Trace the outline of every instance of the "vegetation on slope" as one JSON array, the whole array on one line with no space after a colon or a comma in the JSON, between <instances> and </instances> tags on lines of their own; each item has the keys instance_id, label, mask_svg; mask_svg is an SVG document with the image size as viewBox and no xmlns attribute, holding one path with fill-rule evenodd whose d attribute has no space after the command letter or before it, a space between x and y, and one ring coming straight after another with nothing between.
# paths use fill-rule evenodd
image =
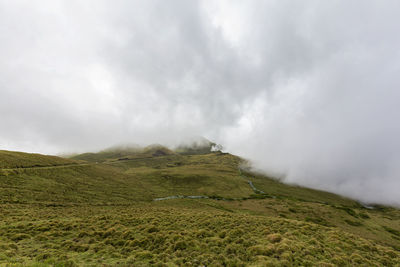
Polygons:
<instances>
[{"instance_id":1,"label":"vegetation on slope","mask_svg":"<svg viewBox=\"0 0 400 267\"><path fill-rule=\"evenodd\" d=\"M69 158L77 160L84 160L90 162L100 162L120 160L125 160L141 158L149 158L153 157L169 155L174 154L174 152L167 148L163 146L159 145L153 145L142 148L137 146L114 147L95 153L87 153L75 155Z\"/></svg>"},{"instance_id":2,"label":"vegetation on slope","mask_svg":"<svg viewBox=\"0 0 400 267\"><path fill-rule=\"evenodd\" d=\"M75 164L78 163L74 160L53 156L44 155L19 152L0 150L0 169L13 168L28 168L33 167L54 166Z\"/></svg>"},{"instance_id":3,"label":"vegetation on slope","mask_svg":"<svg viewBox=\"0 0 400 267\"><path fill-rule=\"evenodd\" d=\"M205 155L192 155L184 156L174 154L154 157L134 158L122 161L117 159L101 164L94 163L82 164L65 168L52 168L14 169L0 172L1 181L0 194L0 202L28 203L37 202L82 203L102 204L113 203L125 204L134 201L145 200L150 201L155 198L173 195L200 195L230 197L247 197L252 191L237 170L238 158L228 154L213 153Z\"/></svg>"},{"instance_id":4,"label":"vegetation on slope","mask_svg":"<svg viewBox=\"0 0 400 267\"><path fill-rule=\"evenodd\" d=\"M96 266L100 264L145 266L149 265L170 266L192 265L221 266L270 266L359 265L378 266L399 264L400 238L400 212L396 208L378 207L372 210L364 208L355 201L326 192L288 185L261 175L238 171L242 159L222 152L182 154L166 150L159 146L153 146L135 153L116 151L103 153L85 162L68 161L75 165L58 165L65 160L55 157L58 161L29 168L7 168L0 171L0 263L11 263L26 265L45 266L57 263L61 266L86 265ZM53 157L20 153L20 162L13 166L28 166ZM174 195L207 196L211 199L182 199L154 202L152 199ZM256 188L256 192L249 186L249 180ZM28 164L23 161L25 157L29 158Z\"/></svg>"},{"instance_id":5,"label":"vegetation on slope","mask_svg":"<svg viewBox=\"0 0 400 267\"><path fill-rule=\"evenodd\" d=\"M139 266L246 266L323 266L342 265L392 266L399 262L400 253L391 248L378 245L368 240L335 229L306 222L262 216L250 216L245 214L220 210L213 207L215 200L200 201L177 200L167 203L143 204L131 206L101 207L89 207L83 206L59 207L21 206L14 212L7 206L1 205L0 244L0 261L12 263L23 263L32 264L38 262L68 266L81 265L97 266L101 264L124 266L128 265Z\"/></svg>"}]
</instances>

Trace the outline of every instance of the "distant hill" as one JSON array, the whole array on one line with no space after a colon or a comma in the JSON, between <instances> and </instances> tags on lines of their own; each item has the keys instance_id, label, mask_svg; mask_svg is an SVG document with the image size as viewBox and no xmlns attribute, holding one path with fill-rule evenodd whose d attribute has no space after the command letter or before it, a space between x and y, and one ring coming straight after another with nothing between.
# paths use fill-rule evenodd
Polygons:
<instances>
[{"instance_id":1,"label":"distant hill","mask_svg":"<svg viewBox=\"0 0 400 267\"><path fill-rule=\"evenodd\" d=\"M19 152L0 150L0 168L24 168L33 167L54 166L61 165L76 164L77 161L54 156L51 156L38 154Z\"/></svg>"},{"instance_id":2,"label":"distant hill","mask_svg":"<svg viewBox=\"0 0 400 267\"><path fill-rule=\"evenodd\" d=\"M194 155L209 154L216 145L216 144L204 138L198 138L193 141L184 143L172 149L166 147L158 144L151 145L146 147L134 146L119 146L113 147L94 153L85 153L71 156L70 159L81 160L92 162L101 162L118 160L122 160L147 157L162 156L174 154L189 155Z\"/></svg>"},{"instance_id":3,"label":"distant hill","mask_svg":"<svg viewBox=\"0 0 400 267\"><path fill-rule=\"evenodd\" d=\"M114 147L101 151L97 153L85 153L77 155L70 157L72 159L79 160L83 160L91 162L101 162L117 160L124 160L136 158L153 157L168 155L175 153L171 150L161 145L152 145L144 148L137 146L128 146Z\"/></svg>"}]
</instances>

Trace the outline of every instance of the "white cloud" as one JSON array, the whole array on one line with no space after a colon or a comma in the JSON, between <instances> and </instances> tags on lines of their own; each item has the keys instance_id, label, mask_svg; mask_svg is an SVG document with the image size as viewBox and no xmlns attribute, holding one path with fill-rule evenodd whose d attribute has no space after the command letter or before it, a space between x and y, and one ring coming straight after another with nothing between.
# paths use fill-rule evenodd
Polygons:
<instances>
[{"instance_id":1,"label":"white cloud","mask_svg":"<svg viewBox=\"0 0 400 267\"><path fill-rule=\"evenodd\" d=\"M43 1L39 4L31 1L0 1L0 148L52 153L58 152L96 150L118 143L159 143L174 144L195 136L205 136L222 144L227 150L249 158L262 170L285 174L287 181L329 190L368 201L400 205L399 195L395 189L399 188L400 127L397 121L400 114L399 102L400 38L398 32L398 1L338 1L332 2L310 1L298 3L291 1L210 1L190 2L182 0L170 1Z\"/></svg>"}]
</instances>

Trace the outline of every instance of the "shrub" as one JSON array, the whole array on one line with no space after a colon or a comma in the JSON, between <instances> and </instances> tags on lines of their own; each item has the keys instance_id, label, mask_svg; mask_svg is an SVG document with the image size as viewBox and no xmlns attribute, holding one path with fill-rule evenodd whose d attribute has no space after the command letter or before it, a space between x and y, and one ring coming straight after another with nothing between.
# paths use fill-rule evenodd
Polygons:
<instances>
[{"instance_id":1,"label":"shrub","mask_svg":"<svg viewBox=\"0 0 400 267\"><path fill-rule=\"evenodd\" d=\"M187 248L188 246L186 242L184 241L179 241L175 243L174 246L174 250L183 250Z\"/></svg>"},{"instance_id":2,"label":"shrub","mask_svg":"<svg viewBox=\"0 0 400 267\"><path fill-rule=\"evenodd\" d=\"M288 210L293 213L297 213L297 211L293 208L289 208Z\"/></svg>"},{"instance_id":3,"label":"shrub","mask_svg":"<svg viewBox=\"0 0 400 267\"><path fill-rule=\"evenodd\" d=\"M150 233L158 232L160 230L157 228L158 227L152 226L148 228L147 232Z\"/></svg>"},{"instance_id":4,"label":"shrub","mask_svg":"<svg viewBox=\"0 0 400 267\"><path fill-rule=\"evenodd\" d=\"M226 231L223 231L219 233L218 236L223 239L224 238L226 237Z\"/></svg>"},{"instance_id":5,"label":"shrub","mask_svg":"<svg viewBox=\"0 0 400 267\"><path fill-rule=\"evenodd\" d=\"M282 238L280 234L271 234L267 236L267 238L270 242L275 243L279 242L283 239Z\"/></svg>"},{"instance_id":6,"label":"shrub","mask_svg":"<svg viewBox=\"0 0 400 267\"><path fill-rule=\"evenodd\" d=\"M276 253L277 251L280 255L281 254L285 252L290 251L290 247L286 244L282 243L284 244L281 243L276 249Z\"/></svg>"},{"instance_id":7,"label":"shrub","mask_svg":"<svg viewBox=\"0 0 400 267\"><path fill-rule=\"evenodd\" d=\"M19 240L27 239L31 238L31 236L27 234L21 233L14 235L10 237L10 239L16 242L21 241Z\"/></svg>"}]
</instances>

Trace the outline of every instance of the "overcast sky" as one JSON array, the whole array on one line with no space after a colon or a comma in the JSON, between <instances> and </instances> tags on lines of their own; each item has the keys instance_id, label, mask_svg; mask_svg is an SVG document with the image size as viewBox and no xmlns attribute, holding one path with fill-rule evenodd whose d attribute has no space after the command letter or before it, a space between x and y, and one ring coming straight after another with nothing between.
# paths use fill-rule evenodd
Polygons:
<instances>
[{"instance_id":1,"label":"overcast sky","mask_svg":"<svg viewBox=\"0 0 400 267\"><path fill-rule=\"evenodd\" d=\"M202 136L222 144L229 152L251 159L258 169L284 177L285 181L332 191L365 201L400 205L400 1L231 1L160 1L46 0L38 1L0 0L0 149L47 153L95 151L115 144L130 143L142 144L159 143L174 145L194 136Z\"/></svg>"}]
</instances>

